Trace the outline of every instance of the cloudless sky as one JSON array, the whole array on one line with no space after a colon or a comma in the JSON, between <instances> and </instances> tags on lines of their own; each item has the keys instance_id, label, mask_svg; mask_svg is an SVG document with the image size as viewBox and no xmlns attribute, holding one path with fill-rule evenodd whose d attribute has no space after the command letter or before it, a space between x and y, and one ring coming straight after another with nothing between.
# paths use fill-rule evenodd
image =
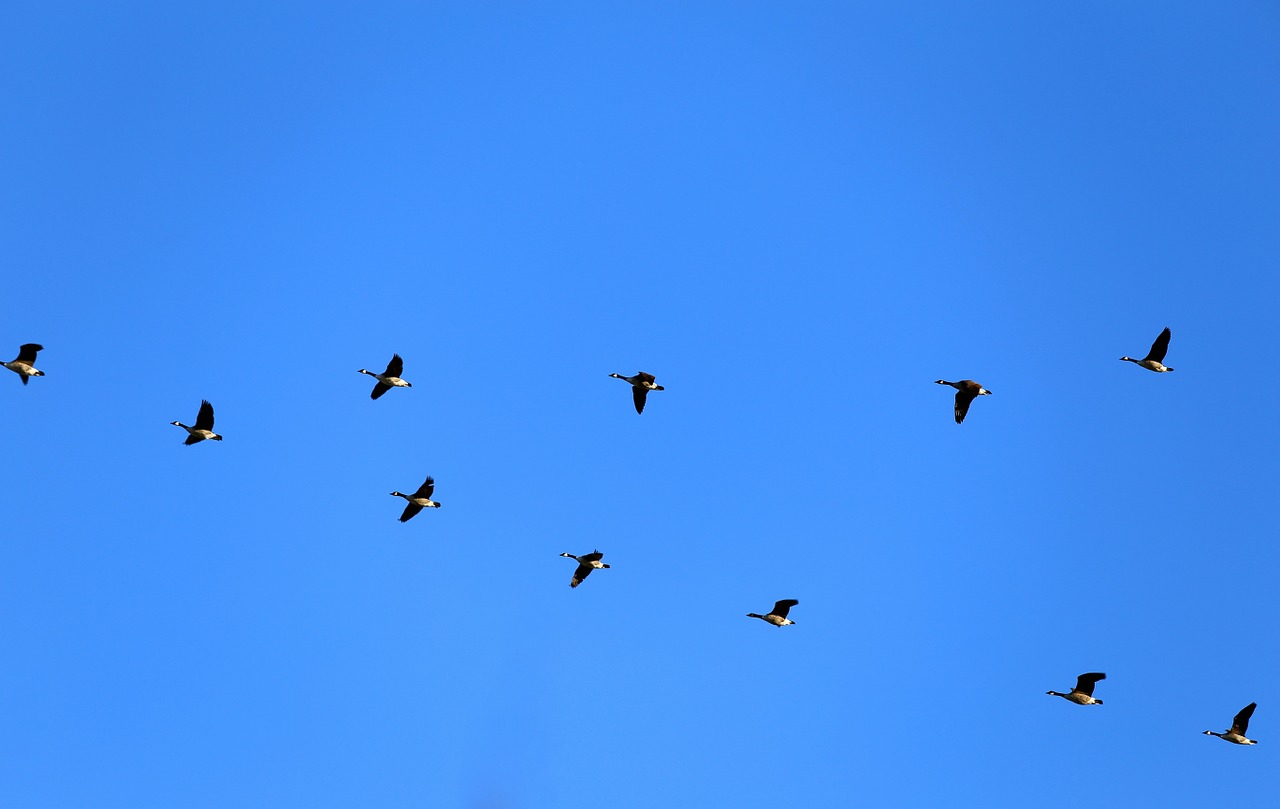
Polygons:
<instances>
[{"instance_id":1,"label":"cloudless sky","mask_svg":"<svg viewBox=\"0 0 1280 809\"><path fill-rule=\"evenodd\" d=\"M0 802L12 807L471 807L1168 806L1269 800L1280 742L1274 374L1269 370L1280 281L1280 12L1273 3L744 3L16 3L0 28L0 245L6 290L0 356L37 341L44 376L25 387L2 368L4 538L0 543ZM976 379L990 389L958 427L942 379ZM644 370L666 386L637 417L626 385L606 375ZM401 499L430 473L443 506L400 524ZM181 444L202 398L213 402L223 443ZM1204 737L1256 700L1249 749ZM412 385L370 402L371 378L396 352ZM1141 355L1169 325L1171 375L1116 361ZM1103 670L1096 708L1044 696ZM599 548L612 566L571 591L572 554ZM784 629L743 617L799 598Z\"/></svg>"}]
</instances>

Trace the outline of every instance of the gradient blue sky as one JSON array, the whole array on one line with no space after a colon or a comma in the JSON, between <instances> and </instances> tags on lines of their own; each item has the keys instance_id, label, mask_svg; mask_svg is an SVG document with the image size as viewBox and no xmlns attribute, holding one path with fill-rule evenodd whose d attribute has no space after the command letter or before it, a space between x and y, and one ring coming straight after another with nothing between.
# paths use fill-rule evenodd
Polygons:
<instances>
[{"instance_id":1,"label":"gradient blue sky","mask_svg":"<svg viewBox=\"0 0 1280 809\"><path fill-rule=\"evenodd\" d=\"M1269 799L1280 745L1280 655L1275 646L1277 386L1268 370L1280 283L1280 12L1273 3L757 3L17 3L0 26L0 235L7 290L0 356L39 341L45 377L24 388L3 368L5 539L0 544L0 792L11 807L468 807L1171 806ZM224 442L186 448L172 420L192 421L201 398L213 401ZM444 506L402 525L392 490L413 488L431 473ZM397 351L414 386L371 403L362 367L380 370ZM991 389L958 428L940 378L975 378ZM1107 671L1095 709L1044 696L1088 670ZM1174 330L1167 376L1116 361L1145 351L1163 326ZM1203 737L1256 699L1251 749ZM666 385L639 417L614 373L640 370ZM596 549L614 566L570 591L571 553ZM801 601L782 631L743 617L787 596Z\"/></svg>"}]
</instances>

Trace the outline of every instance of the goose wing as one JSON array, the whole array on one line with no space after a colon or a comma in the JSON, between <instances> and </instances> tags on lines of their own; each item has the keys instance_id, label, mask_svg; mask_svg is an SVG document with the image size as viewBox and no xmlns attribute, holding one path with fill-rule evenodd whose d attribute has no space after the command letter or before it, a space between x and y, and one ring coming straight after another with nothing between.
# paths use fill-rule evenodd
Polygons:
<instances>
[{"instance_id":1,"label":"goose wing","mask_svg":"<svg viewBox=\"0 0 1280 809\"><path fill-rule=\"evenodd\" d=\"M647 399L648 389L641 387L637 387L633 386L633 401L637 414L642 414Z\"/></svg>"},{"instance_id":2,"label":"goose wing","mask_svg":"<svg viewBox=\"0 0 1280 809\"><path fill-rule=\"evenodd\" d=\"M196 434L189 434L184 444L189 446L204 440L203 436Z\"/></svg>"},{"instance_id":3,"label":"goose wing","mask_svg":"<svg viewBox=\"0 0 1280 809\"><path fill-rule=\"evenodd\" d=\"M656 377L654 375L641 371L636 374L636 378L643 382L652 384L656 381Z\"/></svg>"},{"instance_id":4,"label":"goose wing","mask_svg":"<svg viewBox=\"0 0 1280 809\"><path fill-rule=\"evenodd\" d=\"M1096 682L1106 678L1105 673L1084 673L1079 676L1074 691L1078 692L1087 696L1092 696Z\"/></svg>"},{"instance_id":5,"label":"goose wing","mask_svg":"<svg viewBox=\"0 0 1280 809\"><path fill-rule=\"evenodd\" d=\"M400 377L403 371L403 361L399 354L394 354L388 365L383 375L384 376Z\"/></svg>"},{"instance_id":6,"label":"goose wing","mask_svg":"<svg viewBox=\"0 0 1280 809\"><path fill-rule=\"evenodd\" d=\"M1242 709L1235 717L1230 732L1243 736L1246 734L1249 721L1256 707L1256 701Z\"/></svg>"},{"instance_id":7,"label":"goose wing","mask_svg":"<svg viewBox=\"0 0 1280 809\"><path fill-rule=\"evenodd\" d=\"M406 522L421 511L423 507L413 502L409 502L399 519L400 522Z\"/></svg>"},{"instance_id":8,"label":"goose wing","mask_svg":"<svg viewBox=\"0 0 1280 809\"><path fill-rule=\"evenodd\" d=\"M212 431L214 424L214 411L211 403L203 399L195 422L194 429Z\"/></svg>"},{"instance_id":9,"label":"goose wing","mask_svg":"<svg viewBox=\"0 0 1280 809\"><path fill-rule=\"evenodd\" d=\"M575 571L570 584L571 588L575 588L591 573L594 568L588 564L585 564L580 562Z\"/></svg>"},{"instance_id":10,"label":"goose wing","mask_svg":"<svg viewBox=\"0 0 1280 809\"><path fill-rule=\"evenodd\" d=\"M1171 331L1167 326L1160 334L1153 343L1149 352L1144 360L1163 363L1165 357L1167 352L1171 336Z\"/></svg>"},{"instance_id":11,"label":"goose wing","mask_svg":"<svg viewBox=\"0 0 1280 809\"><path fill-rule=\"evenodd\" d=\"M588 564L592 562L600 561L603 557L603 553L593 549L593 552L577 557L580 562Z\"/></svg>"},{"instance_id":12,"label":"goose wing","mask_svg":"<svg viewBox=\"0 0 1280 809\"><path fill-rule=\"evenodd\" d=\"M956 423L961 424L966 416L970 406L973 401L977 396L976 390L970 390L966 388L958 391L955 397L954 414Z\"/></svg>"},{"instance_id":13,"label":"goose wing","mask_svg":"<svg viewBox=\"0 0 1280 809\"><path fill-rule=\"evenodd\" d=\"M786 599L777 601L771 613L782 618L787 618L790 607L798 605L798 600L792 599Z\"/></svg>"},{"instance_id":14,"label":"goose wing","mask_svg":"<svg viewBox=\"0 0 1280 809\"><path fill-rule=\"evenodd\" d=\"M36 360L37 352L43 349L43 346L39 344L29 343L20 346L19 354L13 362L20 362L32 365Z\"/></svg>"},{"instance_id":15,"label":"goose wing","mask_svg":"<svg viewBox=\"0 0 1280 809\"><path fill-rule=\"evenodd\" d=\"M424 497L429 499L432 495L434 490L434 478L428 475L425 481L415 493L414 497Z\"/></svg>"},{"instance_id":16,"label":"goose wing","mask_svg":"<svg viewBox=\"0 0 1280 809\"><path fill-rule=\"evenodd\" d=\"M387 385L379 381L375 386L371 393L371 399L376 400L382 396L382 395L393 387L391 385Z\"/></svg>"}]
</instances>

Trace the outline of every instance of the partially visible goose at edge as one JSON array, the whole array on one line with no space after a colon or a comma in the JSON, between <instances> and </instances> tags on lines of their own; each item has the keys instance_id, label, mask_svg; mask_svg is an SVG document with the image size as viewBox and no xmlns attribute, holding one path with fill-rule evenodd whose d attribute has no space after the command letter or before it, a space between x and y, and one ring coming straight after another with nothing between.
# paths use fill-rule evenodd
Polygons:
<instances>
[{"instance_id":1,"label":"partially visible goose at edge","mask_svg":"<svg viewBox=\"0 0 1280 809\"><path fill-rule=\"evenodd\" d=\"M33 343L21 344L18 356L12 362L0 362L0 364L19 375L22 384L27 385L30 377L46 375L42 372L34 367L38 351L44 350L42 345Z\"/></svg>"},{"instance_id":2,"label":"partially visible goose at edge","mask_svg":"<svg viewBox=\"0 0 1280 809\"><path fill-rule=\"evenodd\" d=\"M371 399L376 400L393 387L413 387L410 383L399 377L403 372L403 361L399 354L394 354L383 374L378 374L362 368L357 372L375 377L378 381L371 393Z\"/></svg>"},{"instance_id":3,"label":"partially visible goose at edge","mask_svg":"<svg viewBox=\"0 0 1280 809\"><path fill-rule=\"evenodd\" d=\"M633 385L633 398L635 409L638 414L642 413L644 409L648 392L652 390L660 391L666 389L662 386L657 384L653 375L643 372L639 372L634 376L628 377L612 372L609 377L623 380Z\"/></svg>"},{"instance_id":4,"label":"partially visible goose at edge","mask_svg":"<svg viewBox=\"0 0 1280 809\"><path fill-rule=\"evenodd\" d=\"M1121 357L1120 361L1129 361L1149 370L1158 373L1170 372L1175 370L1162 364L1167 352L1171 336L1170 328L1166 327L1154 341L1146 357L1140 360L1125 356Z\"/></svg>"},{"instance_id":5,"label":"partially visible goose at edge","mask_svg":"<svg viewBox=\"0 0 1280 809\"><path fill-rule=\"evenodd\" d=\"M1079 675L1076 686L1068 693L1062 693L1050 690L1046 694L1062 697L1079 705L1102 705L1103 701L1092 696L1096 682L1106 679L1106 673L1086 673Z\"/></svg>"},{"instance_id":6,"label":"partially visible goose at edge","mask_svg":"<svg viewBox=\"0 0 1280 809\"><path fill-rule=\"evenodd\" d=\"M1247 745L1257 744L1257 741L1246 738L1249 721L1258 703L1254 702L1242 709L1234 718L1231 728L1224 733L1219 733L1209 730L1202 731L1206 735L1212 735L1234 744Z\"/></svg>"},{"instance_id":7,"label":"partially visible goose at edge","mask_svg":"<svg viewBox=\"0 0 1280 809\"><path fill-rule=\"evenodd\" d=\"M221 441L223 437L213 432L214 420L214 411L212 405L207 400L203 400L194 426L188 426L177 421L170 423L187 431L189 435L184 444L189 446L207 439Z\"/></svg>"},{"instance_id":8,"label":"partially visible goose at edge","mask_svg":"<svg viewBox=\"0 0 1280 809\"><path fill-rule=\"evenodd\" d=\"M991 391L987 390L979 383L973 380L963 380L956 382L949 382L941 379L934 381L938 384L950 386L957 390L954 409L955 421L958 425L962 423L969 409L970 405L977 396L984 395L990 395Z\"/></svg>"},{"instance_id":9,"label":"partially visible goose at edge","mask_svg":"<svg viewBox=\"0 0 1280 809\"><path fill-rule=\"evenodd\" d=\"M439 508L441 504L430 499L434 490L434 477L428 476L423 484L412 495L394 491L389 494L406 499L408 503L399 519L400 522L405 522L415 516L424 508Z\"/></svg>"},{"instance_id":10,"label":"partially visible goose at edge","mask_svg":"<svg viewBox=\"0 0 1280 809\"><path fill-rule=\"evenodd\" d=\"M760 619L777 627L780 627L796 623L787 617L791 607L798 605L798 600L794 599L784 599L776 602L772 611L764 615L753 613L748 613L746 617Z\"/></svg>"},{"instance_id":11,"label":"partially visible goose at edge","mask_svg":"<svg viewBox=\"0 0 1280 809\"><path fill-rule=\"evenodd\" d=\"M578 562L578 567L576 568L570 583L570 588L576 588L595 569L609 569L611 565L601 562L603 554L597 550L593 550L593 552L579 556L568 553L562 553L561 556L571 558Z\"/></svg>"}]
</instances>

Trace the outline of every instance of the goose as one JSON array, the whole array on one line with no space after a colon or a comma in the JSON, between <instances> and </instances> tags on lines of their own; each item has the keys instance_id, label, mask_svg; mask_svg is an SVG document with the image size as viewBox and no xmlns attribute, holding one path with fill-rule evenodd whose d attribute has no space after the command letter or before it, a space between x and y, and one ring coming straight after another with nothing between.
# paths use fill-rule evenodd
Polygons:
<instances>
[{"instance_id":1,"label":"goose","mask_svg":"<svg viewBox=\"0 0 1280 809\"><path fill-rule=\"evenodd\" d=\"M576 588L594 569L609 569L610 565L600 561L604 555L596 549L593 552L579 556L564 552L560 556L574 559L579 563L570 582L570 588Z\"/></svg>"},{"instance_id":2,"label":"goose","mask_svg":"<svg viewBox=\"0 0 1280 809\"><path fill-rule=\"evenodd\" d=\"M956 389L954 413L956 424L962 423L973 400L979 395L990 395L991 391L987 390L978 382L971 380L963 380L956 382L951 382L936 379L936 384L946 385Z\"/></svg>"},{"instance_id":3,"label":"goose","mask_svg":"<svg viewBox=\"0 0 1280 809\"><path fill-rule=\"evenodd\" d=\"M639 372L634 376L628 377L615 373L610 373L610 377L624 380L633 386L633 398L635 409L638 414L642 413L644 409L648 392L652 390L665 390L663 386L655 384L655 376L644 372Z\"/></svg>"},{"instance_id":4,"label":"goose","mask_svg":"<svg viewBox=\"0 0 1280 809\"><path fill-rule=\"evenodd\" d=\"M762 615L754 613L748 613L746 617L761 619L777 627L780 627L796 623L787 617L790 608L799 604L798 600L792 599L784 599L776 602L772 611L766 615Z\"/></svg>"},{"instance_id":5,"label":"goose","mask_svg":"<svg viewBox=\"0 0 1280 809\"><path fill-rule=\"evenodd\" d=\"M1062 693L1050 690L1046 694L1062 697L1079 705L1102 705L1103 701L1092 696L1096 682L1106 679L1105 673L1086 673L1079 675L1076 686L1068 693Z\"/></svg>"},{"instance_id":6,"label":"goose","mask_svg":"<svg viewBox=\"0 0 1280 809\"><path fill-rule=\"evenodd\" d=\"M222 441L223 437L213 432L214 418L214 411L212 406L207 400L203 400L196 419L195 426L191 427L176 421L170 423L186 430L189 434L184 444L189 446L207 439Z\"/></svg>"},{"instance_id":7,"label":"goose","mask_svg":"<svg viewBox=\"0 0 1280 809\"><path fill-rule=\"evenodd\" d=\"M377 374L365 369L361 369L357 372L375 377L378 381L371 393L371 398L376 400L393 387L412 387L411 383L401 379L400 375L403 371L403 360L398 354L394 354L383 374Z\"/></svg>"},{"instance_id":8,"label":"goose","mask_svg":"<svg viewBox=\"0 0 1280 809\"><path fill-rule=\"evenodd\" d=\"M1140 360L1125 356L1121 357L1121 361L1129 361L1151 371L1161 373L1173 371L1175 369L1163 365L1163 360L1167 352L1171 336L1170 328L1166 327L1154 341L1146 357Z\"/></svg>"},{"instance_id":9,"label":"goose","mask_svg":"<svg viewBox=\"0 0 1280 809\"><path fill-rule=\"evenodd\" d=\"M37 352L43 350L43 346L39 344L29 343L21 345L18 356L12 362L0 362L0 364L18 374L21 381L24 385L28 384L29 378L35 376L45 376L44 372L34 368Z\"/></svg>"},{"instance_id":10,"label":"goose","mask_svg":"<svg viewBox=\"0 0 1280 809\"><path fill-rule=\"evenodd\" d=\"M1256 701L1242 709L1234 718L1233 723L1229 730L1224 733L1219 733L1209 730L1202 731L1206 735L1212 735L1234 744L1247 745L1257 744L1258 742L1245 737L1250 719L1256 707Z\"/></svg>"},{"instance_id":11,"label":"goose","mask_svg":"<svg viewBox=\"0 0 1280 809\"><path fill-rule=\"evenodd\" d=\"M424 507L439 508L441 504L430 499L434 489L434 478L428 475L424 483L412 495L395 491L391 492L391 496L396 496L406 499L408 503L399 519L400 523L406 522L421 511Z\"/></svg>"}]
</instances>

